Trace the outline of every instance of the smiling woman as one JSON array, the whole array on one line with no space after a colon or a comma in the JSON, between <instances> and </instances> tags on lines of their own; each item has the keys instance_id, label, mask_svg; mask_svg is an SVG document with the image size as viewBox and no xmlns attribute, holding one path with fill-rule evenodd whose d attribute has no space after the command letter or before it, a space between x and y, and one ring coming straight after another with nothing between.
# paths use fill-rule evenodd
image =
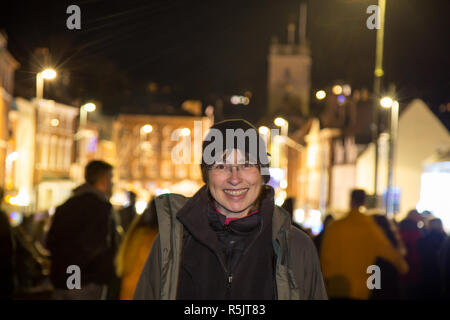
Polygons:
<instances>
[{"instance_id":1,"label":"smiling woman","mask_svg":"<svg viewBox=\"0 0 450 320\"><path fill-rule=\"evenodd\" d=\"M220 213L231 218L238 218L245 217L252 208L256 209L257 205L256 203L262 189L264 183L258 165L249 163L242 151L234 149L229 152L225 159L225 163L217 163L209 167L208 180L208 185L210 193L215 202ZM243 164L232 165L243 161L247 162Z\"/></svg>"},{"instance_id":2,"label":"smiling woman","mask_svg":"<svg viewBox=\"0 0 450 320\"><path fill-rule=\"evenodd\" d=\"M154 244L142 273L134 295L134 299L237 299L327 299L316 251L311 239L303 232L293 227L290 214L274 204L274 190L266 184L269 179L268 161L265 143L255 127L244 120L227 120L213 125L203 142L201 170L205 184L191 199L175 194L161 195L154 200L158 216L159 235Z\"/></svg>"}]
</instances>

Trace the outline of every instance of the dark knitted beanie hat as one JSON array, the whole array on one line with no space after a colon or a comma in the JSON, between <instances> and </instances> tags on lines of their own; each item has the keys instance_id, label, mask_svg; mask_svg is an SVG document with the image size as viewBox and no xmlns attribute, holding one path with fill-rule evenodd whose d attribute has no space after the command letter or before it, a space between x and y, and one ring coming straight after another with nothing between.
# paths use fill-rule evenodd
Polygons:
<instances>
[{"instance_id":1,"label":"dark knitted beanie hat","mask_svg":"<svg viewBox=\"0 0 450 320\"><path fill-rule=\"evenodd\" d=\"M265 183L269 181L270 177L269 170L269 161L265 143L258 131L252 124L245 120L241 119L234 119L232 120L224 120L213 125L210 129L202 144L202 158L201 167L203 179L206 184L207 180L207 174L208 168L216 162L222 160L226 150L236 149L242 151L248 158L251 164L258 164L262 176Z\"/></svg>"}]
</instances>

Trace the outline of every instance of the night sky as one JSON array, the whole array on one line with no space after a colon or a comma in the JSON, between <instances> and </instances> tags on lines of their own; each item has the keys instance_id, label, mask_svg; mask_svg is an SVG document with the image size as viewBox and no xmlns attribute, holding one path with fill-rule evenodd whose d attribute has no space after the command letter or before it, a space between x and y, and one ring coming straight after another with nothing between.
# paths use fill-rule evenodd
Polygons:
<instances>
[{"instance_id":1,"label":"night sky","mask_svg":"<svg viewBox=\"0 0 450 320\"><path fill-rule=\"evenodd\" d=\"M93 100L100 102L105 113L112 114L125 110L146 111L151 104L168 103L175 105L186 99L200 99L205 104L214 102L219 98L225 99L234 94L242 94L248 90L254 94L248 107L225 105L225 113L238 113L254 122L265 114L267 97L267 55L272 36L277 36L282 43L287 39L287 24L291 21L298 25L299 0L268 1L262 0L191 1L187 0L135 1L94 0L90 1L16 1L2 1L0 25L8 34L9 40L8 48L22 66L16 72L16 95L34 97L35 73L42 63L34 53L36 47L49 47L52 64L58 69L59 75L55 81L46 83L45 97L72 104ZM449 56L450 2L445 0L387 0L384 60L385 84L396 83L400 104L417 97L425 100L450 129L450 112L439 114L439 105L450 102L450 60ZM366 29L366 8L375 0L309 0L307 34L312 50L312 92L337 80L347 81L355 89L366 87L372 89L376 31ZM81 30L67 30L66 25L66 9L72 3L81 7ZM153 82L158 84L158 92L150 92L148 85Z\"/></svg>"}]
</instances>

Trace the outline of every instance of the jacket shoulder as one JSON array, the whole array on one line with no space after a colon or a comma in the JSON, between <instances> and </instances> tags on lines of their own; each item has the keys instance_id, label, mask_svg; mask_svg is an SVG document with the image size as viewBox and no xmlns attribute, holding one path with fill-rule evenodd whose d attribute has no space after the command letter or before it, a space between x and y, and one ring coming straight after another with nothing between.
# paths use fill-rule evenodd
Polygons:
<instances>
[{"instance_id":1,"label":"jacket shoulder","mask_svg":"<svg viewBox=\"0 0 450 320\"><path fill-rule=\"evenodd\" d=\"M164 194L155 198L155 205L158 216L158 218L169 215L174 216L191 198L178 194Z\"/></svg>"}]
</instances>

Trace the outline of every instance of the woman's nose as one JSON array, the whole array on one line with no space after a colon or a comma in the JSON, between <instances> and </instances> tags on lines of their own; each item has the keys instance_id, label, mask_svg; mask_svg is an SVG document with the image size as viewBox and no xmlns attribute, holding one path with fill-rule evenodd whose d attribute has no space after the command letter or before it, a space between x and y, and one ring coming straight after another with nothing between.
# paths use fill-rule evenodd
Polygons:
<instances>
[{"instance_id":1,"label":"woman's nose","mask_svg":"<svg viewBox=\"0 0 450 320\"><path fill-rule=\"evenodd\" d=\"M230 169L229 182L232 184L238 184L241 180L241 179L238 167L236 166L232 166Z\"/></svg>"}]
</instances>

